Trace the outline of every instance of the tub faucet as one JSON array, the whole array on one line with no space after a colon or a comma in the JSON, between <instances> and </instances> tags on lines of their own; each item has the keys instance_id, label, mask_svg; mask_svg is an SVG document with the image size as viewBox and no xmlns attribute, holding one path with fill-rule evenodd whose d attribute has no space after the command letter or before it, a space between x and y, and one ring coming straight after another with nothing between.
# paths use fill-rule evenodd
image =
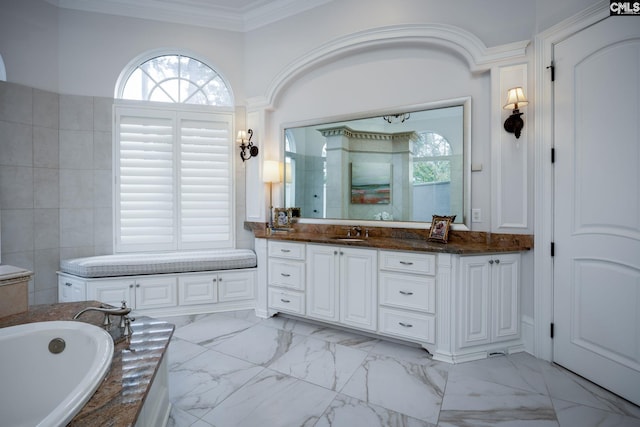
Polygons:
<instances>
[{"instance_id":1,"label":"tub faucet","mask_svg":"<svg viewBox=\"0 0 640 427\"><path fill-rule=\"evenodd\" d=\"M88 307L82 310L73 316L73 320L77 320L80 316L86 312L93 311L104 313L103 327L109 330L111 323L110 315L115 315L120 316L119 328L123 329L123 336L128 337L132 335L132 331L130 323L136 319L128 316L132 309L126 306L126 301L122 301L122 305L118 308L109 306L102 304L98 307Z\"/></svg>"}]
</instances>

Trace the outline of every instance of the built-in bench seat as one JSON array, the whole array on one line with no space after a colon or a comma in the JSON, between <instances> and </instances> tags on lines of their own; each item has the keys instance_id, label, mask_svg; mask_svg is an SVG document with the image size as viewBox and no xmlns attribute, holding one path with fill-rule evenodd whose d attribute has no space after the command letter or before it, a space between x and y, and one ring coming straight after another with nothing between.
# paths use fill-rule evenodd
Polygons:
<instances>
[{"instance_id":1,"label":"built-in bench seat","mask_svg":"<svg viewBox=\"0 0 640 427\"><path fill-rule=\"evenodd\" d=\"M182 252L115 254L62 260L58 274L58 301L65 302L95 300L118 306L124 299L130 307L154 315L192 314L254 307L257 261L256 253L247 249L222 249Z\"/></svg>"},{"instance_id":2,"label":"built-in bench seat","mask_svg":"<svg viewBox=\"0 0 640 427\"><path fill-rule=\"evenodd\" d=\"M223 250L215 250L180 252L154 253L135 253L95 256L63 260L60 263L60 271L86 278L114 277L122 276L210 271L250 268L256 267L257 263L256 256L252 250L244 249L227 249Z\"/></svg>"}]
</instances>

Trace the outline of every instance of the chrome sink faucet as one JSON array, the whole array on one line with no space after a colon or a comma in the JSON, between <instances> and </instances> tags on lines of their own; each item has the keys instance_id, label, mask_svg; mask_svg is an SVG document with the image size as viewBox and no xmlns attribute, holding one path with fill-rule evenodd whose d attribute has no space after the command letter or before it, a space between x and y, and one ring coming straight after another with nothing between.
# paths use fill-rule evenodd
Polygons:
<instances>
[{"instance_id":1,"label":"chrome sink faucet","mask_svg":"<svg viewBox=\"0 0 640 427\"><path fill-rule=\"evenodd\" d=\"M111 324L110 316L113 315L120 316L119 328L123 329L123 337L130 337L132 333L131 322L136 319L128 316L132 309L126 306L126 301L122 301L122 305L119 308L107 306L103 304L99 307L87 307L74 315L72 320L76 320L83 314L90 311L95 311L104 313L104 318L102 324L109 331Z\"/></svg>"}]
</instances>

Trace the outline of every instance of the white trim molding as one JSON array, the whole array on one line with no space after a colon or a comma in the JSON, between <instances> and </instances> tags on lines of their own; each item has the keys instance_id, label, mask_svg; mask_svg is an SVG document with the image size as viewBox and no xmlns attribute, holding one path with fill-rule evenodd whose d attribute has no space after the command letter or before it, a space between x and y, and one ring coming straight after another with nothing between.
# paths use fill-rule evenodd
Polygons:
<instances>
[{"instance_id":1,"label":"white trim molding","mask_svg":"<svg viewBox=\"0 0 640 427\"><path fill-rule=\"evenodd\" d=\"M492 104L492 145L491 149L492 157L492 214L491 227L493 232L504 233L508 232L523 233L530 230L528 217L529 205L529 167L528 154L529 148L527 127L527 122L532 123L527 118L527 108L523 109L525 124L520 138L516 138L514 134L506 132L503 128L503 122L512 111L503 109L508 89L519 86L523 87L524 93L530 97L528 90L527 63L495 67L491 72Z\"/></svg>"},{"instance_id":2,"label":"white trim molding","mask_svg":"<svg viewBox=\"0 0 640 427\"><path fill-rule=\"evenodd\" d=\"M534 235L534 304L535 338L534 356L549 361L553 359L553 347L550 335L550 325L553 321L553 261L550 255L550 247L553 240L554 214L553 198L554 186L554 173L551 161L551 150L554 146L554 126L553 85L550 78L551 71L547 67L552 63L554 45L587 27L609 16L609 2L605 1L599 2L536 36L535 43L536 82L535 125L535 219L536 228Z\"/></svg>"},{"instance_id":3,"label":"white trim molding","mask_svg":"<svg viewBox=\"0 0 640 427\"><path fill-rule=\"evenodd\" d=\"M350 34L333 40L314 49L303 55L288 65L276 76L267 89L265 95L248 99L248 110L273 109L280 95L290 83L311 70L325 63L368 50L398 45L437 46L456 52L464 57L473 73L483 72L500 63L511 63L524 60L529 40L520 41L493 47L488 47L475 35L463 29L446 24L428 23L426 24L409 24L374 28Z\"/></svg>"}]
</instances>

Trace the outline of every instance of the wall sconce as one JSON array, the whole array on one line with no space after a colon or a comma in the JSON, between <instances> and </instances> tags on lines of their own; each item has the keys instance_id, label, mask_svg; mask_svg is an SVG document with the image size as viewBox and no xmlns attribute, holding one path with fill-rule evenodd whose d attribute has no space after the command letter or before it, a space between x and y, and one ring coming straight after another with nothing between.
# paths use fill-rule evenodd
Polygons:
<instances>
[{"instance_id":1,"label":"wall sconce","mask_svg":"<svg viewBox=\"0 0 640 427\"><path fill-rule=\"evenodd\" d=\"M272 183L281 183L280 172L280 165L278 161L272 160L266 160L263 164L263 183L269 183L270 193L270 206L269 210L270 214L269 224L269 228L273 228L273 214L272 191Z\"/></svg>"},{"instance_id":2,"label":"wall sconce","mask_svg":"<svg viewBox=\"0 0 640 427\"><path fill-rule=\"evenodd\" d=\"M528 102L524 94L522 87L508 89L507 101L503 108L513 110L512 114L508 117L504 123L504 129L510 133L514 133L516 138L519 138L524 125L522 118L520 117L523 113L519 113L519 106L526 106Z\"/></svg>"},{"instance_id":3,"label":"wall sconce","mask_svg":"<svg viewBox=\"0 0 640 427\"><path fill-rule=\"evenodd\" d=\"M240 156L243 162L249 159L258 155L259 150L257 146L255 146L251 140L253 133L252 129L248 129L247 131L242 130L238 132L237 136L237 140L240 144L240 150L241 148ZM248 152L245 151L248 150Z\"/></svg>"}]
</instances>

